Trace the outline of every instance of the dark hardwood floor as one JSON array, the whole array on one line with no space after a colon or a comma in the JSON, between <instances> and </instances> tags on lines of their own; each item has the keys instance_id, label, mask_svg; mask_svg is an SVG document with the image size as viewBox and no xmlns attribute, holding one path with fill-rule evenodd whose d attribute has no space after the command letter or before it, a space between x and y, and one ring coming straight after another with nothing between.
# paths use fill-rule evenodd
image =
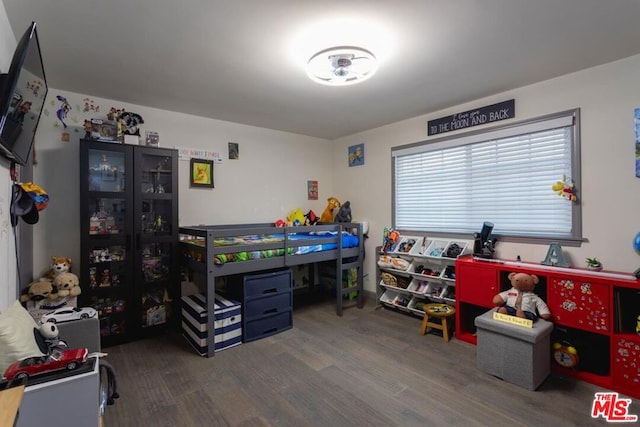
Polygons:
<instances>
[{"instance_id":1,"label":"dark hardwood floor","mask_svg":"<svg viewBox=\"0 0 640 427\"><path fill-rule=\"evenodd\" d=\"M476 367L476 347L455 339L446 344L437 330L421 337L419 319L382 309L376 310L374 301L368 300L364 309L347 308L342 317L336 316L333 301L298 306L294 312L294 328L278 335L221 351L209 359L198 356L179 333L175 333L104 349L117 373L120 397L113 406L108 406L104 418L105 426L477 426L579 426L608 424L603 418L593 419L590 414L594 393L603 390L588 383L552 375L534 392L508 383L479 371ZM631 413L640 415L640 401L634 400L629 408Z\"/></svg>"}]
</instances>

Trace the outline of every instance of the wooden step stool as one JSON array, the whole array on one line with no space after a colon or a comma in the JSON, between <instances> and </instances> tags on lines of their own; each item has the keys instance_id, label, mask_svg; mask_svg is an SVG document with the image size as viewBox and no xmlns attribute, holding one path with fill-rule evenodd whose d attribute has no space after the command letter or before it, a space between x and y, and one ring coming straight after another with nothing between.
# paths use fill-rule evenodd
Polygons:
<instances>
[{"instance_id":1,"label":"wooden step stool","mask_svg":"<svg viewBox=\"0 0 640 427\"><path fill-rule=\"evenodd\" d=\"M429 303L424 305L423 309L425 313L424 316L421 328L421 335L425 335L428 327L434 328L443 332L443 338L445 342L449 342L449 330L451 325L449 325L448 319L455 315L455 308L452 306L447 304ZM435 318L439 319L439 322L430 321L430 318Z\"/></svg>"}]
</instances>

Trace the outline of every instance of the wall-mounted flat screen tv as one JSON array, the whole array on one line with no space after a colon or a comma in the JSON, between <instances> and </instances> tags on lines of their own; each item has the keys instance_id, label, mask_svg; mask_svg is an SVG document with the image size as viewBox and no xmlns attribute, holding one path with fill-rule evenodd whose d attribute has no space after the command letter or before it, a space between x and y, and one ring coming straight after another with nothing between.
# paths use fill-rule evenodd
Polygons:
<instances>
[{"instance_id":1,"label":"wall-mounted flat screen tv","mask_svg":"<svg viewBox=\"0 0 640 427\"><path fill-rule=\"evenodd\" d=\"M22 165L26 164L31 153L35 134L42 112L48 88L44 70L36 27L36 23L32 22L18 42L8 72L0 75L0 153L12 161Z\"/></svg>"}]
</instances>

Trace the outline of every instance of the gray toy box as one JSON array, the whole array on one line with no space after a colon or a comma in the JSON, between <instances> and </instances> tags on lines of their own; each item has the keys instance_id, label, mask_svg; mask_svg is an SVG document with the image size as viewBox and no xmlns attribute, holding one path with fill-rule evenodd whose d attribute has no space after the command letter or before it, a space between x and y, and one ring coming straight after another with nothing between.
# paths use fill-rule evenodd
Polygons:
<instances>
[{"instance_id":1,"label":"gray toy box","mask_svg":"<svg viewBox=\"0 0 640 427\"><path fill-rule=\"evenodd\" d=\"M477 366L480 370L509 382L534 391L546 378L550 372L550 335L553 329L553 323L540 319L536 320L531 328L511 324L498 320L493 319L494 310L491 310L475 318L475 325L477 329Z\"/></svg>"}]
</instances>

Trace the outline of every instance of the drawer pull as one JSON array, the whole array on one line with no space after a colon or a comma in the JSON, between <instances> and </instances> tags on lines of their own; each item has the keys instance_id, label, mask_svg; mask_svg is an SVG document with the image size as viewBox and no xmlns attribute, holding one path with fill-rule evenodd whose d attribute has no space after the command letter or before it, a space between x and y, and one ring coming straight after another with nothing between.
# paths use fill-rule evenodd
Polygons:
<instances>
[{"instance_id":1,"label":"drawer pull","mask_svg":"<svg viewBox=\"0 0 640 427\"><path fill-rule=\"evenodd\" d=\"M263 311L263 314L274 313L278 311L278 308L273 308Z\"/></svg>"},{"instance_id":2,"label":"drawer pull","mask_svg":"<svg viewBox=\"0 0 640 427\"><path fill-rule=\"evenodd\" d=\"M275 328L272 328L267 330L266 330L262 333L265 334L275 332L279 329Z\"/></svg>"},{"instance_id":3,"label":"drawer pull","mask_svg":"<svg viewBox=\"0 0 640 427\"><path fill-rule=\"evenodd\" d=\"M267 289L263 291L263 294L273 293L277 292L277 288L269 288L271 289Z\"/></svg>"}]
</instances>

